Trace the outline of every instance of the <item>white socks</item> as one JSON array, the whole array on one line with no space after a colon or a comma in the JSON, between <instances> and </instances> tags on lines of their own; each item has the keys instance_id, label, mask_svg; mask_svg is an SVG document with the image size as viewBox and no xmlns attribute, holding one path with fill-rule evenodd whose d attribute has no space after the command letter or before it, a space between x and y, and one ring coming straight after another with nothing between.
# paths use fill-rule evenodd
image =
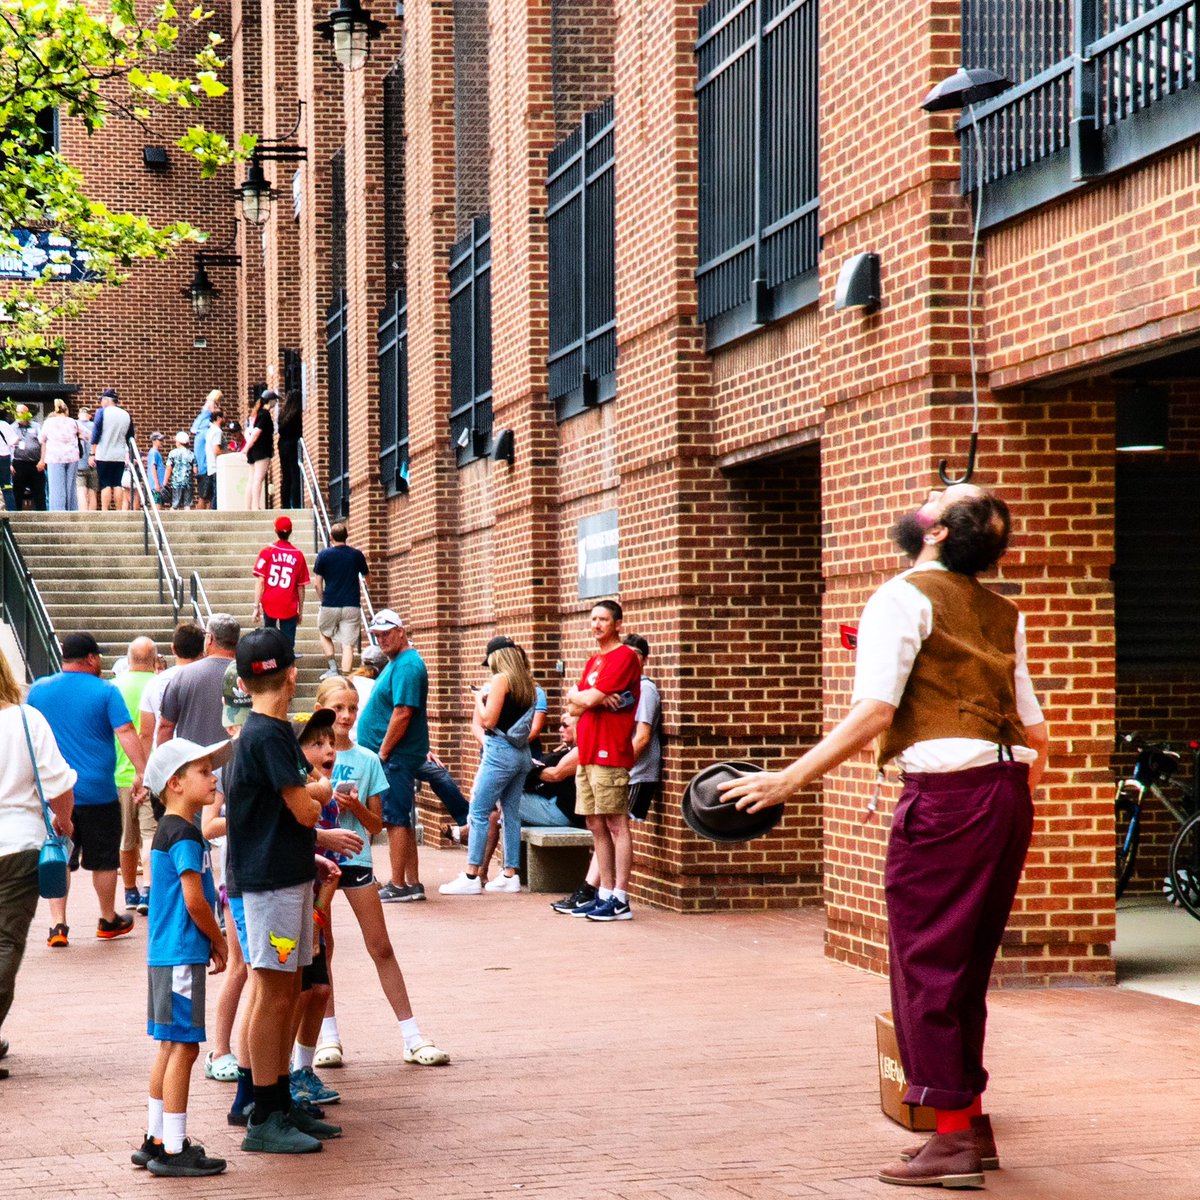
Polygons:
<instances>
[{"instance_id":1,"label":"white socks","mask_svg":"<svg viewBox=\"0 0 1200 1200\"><path fill-rule=\"evenodd\" d=\"M628 895L626 891L619 889L614 889L612 894L620 903L625 904L628 902Z\"/></svg>"},{"instance_id":2,"label":"white socks","mask_svg":"<svg viewBox=\"0 0 1200 1200\"><path fill-rule=\"evenodd\" d=\"M609 899L614 894L612 890L603 887L597 888L597 898L602 901Z\"/></svg>"},{"instance_id":3,"label":"white socks","mask_svg":"<svg viewBox=\"0 0 1200 1200\"><path fill-rule=\"evenodd\" d=\"M399 1028L404 1040L406 1049L410 1051L423 1040L415 1016L399 1021Z\"/></svg>"},{"instance_id":4,"label":"white socks","mask_svg":"<svg viewBox=\"0 0 1200 1200\"><path fill-rule=\"evenodd\" d=\"M148 1100L148 1110L147 1133L153 1139L162 1140L163 1132L164 1100L151 1097Z\"/></svg>"},{"instance_id":5,"label":"white socks","mask_svg":"<svg viewBox=\"0 0 1200 1200\"><path fill-rule=\"evenodd\" d=\"M187 1113L162 1113L163 1129L162 1137L164 1149L168 1154L179 1154L182 1150L186 1135Z\"/></svg>"},{"instance_id":6,"label":"white socks","mask_svg":"<svg viewBox=\"0 0 1200 1200\"><path fill-rule=\"evenodd\" d=\"M335 1042L340 1043L340 1038L336 1016L330 1016L323 1019L320 1031L319 1040L319 1044L323 1044Z\"/></svg>"},{"instance_id":7,"label":"white socks","mask_svg":"<svg viewBox=\"0 0 1200 1200\"><path fill-rule=\"evenodd\" d=\"M315 1046L305 1046L297 1042L294 1048L293 1070L303 1070L312 1068L315 1054Z\"/></svg>"}]
</instances>

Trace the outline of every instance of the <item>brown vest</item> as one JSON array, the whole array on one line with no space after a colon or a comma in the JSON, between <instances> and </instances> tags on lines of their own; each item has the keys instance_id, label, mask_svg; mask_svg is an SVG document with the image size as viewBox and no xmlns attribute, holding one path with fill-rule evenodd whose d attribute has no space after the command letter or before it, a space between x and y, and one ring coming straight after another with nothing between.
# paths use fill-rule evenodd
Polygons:
<instances>
[{"instance_id":1,"label":"brown vest","mask_svg":"<svg viewBox=\"0 0 1200 1200\"><path fill-rule=\"evenodd\" d=\"M1004 746L1025 745L1025 730L1017 712L1015 689L1015 637L1019 615L1013 603L980 585L973 577L942 570L921 570L904 578L931 601L934 627L918 653L891 726L881 739L879 762L881 766L915 742L938 738L960 737L992 741Z\"/></svg>"}]
</instances>

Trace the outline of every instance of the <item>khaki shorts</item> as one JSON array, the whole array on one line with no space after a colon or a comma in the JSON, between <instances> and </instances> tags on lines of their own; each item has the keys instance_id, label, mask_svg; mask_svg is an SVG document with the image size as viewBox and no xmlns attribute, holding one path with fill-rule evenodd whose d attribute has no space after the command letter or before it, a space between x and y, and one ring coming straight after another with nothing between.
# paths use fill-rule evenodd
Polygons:
<instances>
[{"instance_id":1,"label":"khaki shorts","mask_svg":"<svg viewBox=\"0 0 1200 1200\"><path fill-rule=\"evenodd\" d=\"M125 852L137 851L140 847L142 839L148 837L153 838L157 827L148 797L144 804L134 805L131 787L119 787L118 792L121 811L122 827L121 850Z\"/></svg>"},{"instance_id":2,"label":"khaki shorts","mask_svg":"<svg viewBox=\"0 0 1200 1200\"><path fill-rule=\"evenodd\" d=\"M629 773L628 769L591 764L578 766L576 774L576 795L575 812L580 816L626 814L628 809Z\"/></svg>"},{"instance_id":3,"label":"khaki shorts","mask_svg":"<svg viewBox=\"0 0 1200 1200\"><path fill-rule=\"evenodd\" d=\"M317 621L318 631L337 645L354 647L358 645L361 629L361 614L359 608L347 607L319 607Z\"/></svg>"}]
</instances>

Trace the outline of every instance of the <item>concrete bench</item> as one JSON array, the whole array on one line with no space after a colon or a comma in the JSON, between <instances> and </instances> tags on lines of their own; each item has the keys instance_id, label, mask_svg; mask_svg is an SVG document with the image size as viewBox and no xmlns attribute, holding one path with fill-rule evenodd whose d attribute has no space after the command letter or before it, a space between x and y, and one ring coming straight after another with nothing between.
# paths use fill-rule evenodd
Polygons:
<instances>
[{"instance_id":1,"label":"concrete bench","mask_svg":"<svg viewBox=\"0 0 1200 1200\"><path fill-rule=\"evenodd\" d=\"M527 826L521 830L521 855L520 874L530 891L571 893L584 880L593 845L593 835L586 829L553 826L549 827Z\"/></svg>"}]
</instances>

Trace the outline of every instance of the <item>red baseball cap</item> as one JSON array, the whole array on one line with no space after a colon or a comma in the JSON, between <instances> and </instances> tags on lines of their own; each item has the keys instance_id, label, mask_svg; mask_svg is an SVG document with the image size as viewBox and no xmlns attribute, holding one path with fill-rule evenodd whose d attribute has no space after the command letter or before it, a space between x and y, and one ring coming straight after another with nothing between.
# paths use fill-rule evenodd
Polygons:
<instances>
[{"instance_id":1,"label":"red baseball cap","mask_svg":"<svg viewBox=\"0 0 1200 1200\"><path fill-rule=\"evenodd\" d=\"M274 523L274 528L276 533L291 533L293 529L293 525L291 519L285 515L277 518Z\"/></svg>"}]
</instances>

